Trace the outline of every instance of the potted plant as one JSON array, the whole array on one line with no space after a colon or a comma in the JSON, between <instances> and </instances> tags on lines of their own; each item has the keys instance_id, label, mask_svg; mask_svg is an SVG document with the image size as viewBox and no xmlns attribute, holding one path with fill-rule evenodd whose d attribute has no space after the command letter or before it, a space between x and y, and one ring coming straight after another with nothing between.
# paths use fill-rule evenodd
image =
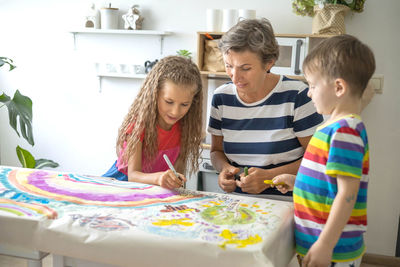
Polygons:
<instances>
[{"instance_id":1,"label":"potted plant","mask_svg":"<svg viewBox=\"0 0 400 267\"><path fill-rule=\"evenodd\" d=\"M18 136L22 135L22 136L30 145L34 146L34 141L32 127L32 102L30 98L21 94L17 89L12 99L7 95L3 92L0 96L0 107L7 107L9 116L9 125L14 129ZM39 168L50 167L55 168L59 166L59 164L53 161L46 159L35 159L30 152L24 149L17 145L16 151L17 155L22 167L27 168ZM1 67L7 64L9 67L9 72L16 68L12 60L6 57L0 57L0 67ZM18 117L19 119L20 132L19 132L17 125Z\"/></svg>"},{"instance_id":2,"label":"potted plant","mask_svg":"<svg viewBox=\"0 0 400 267\"><path fill-rule=\"evenodd\" d=\"M293 12L298 15L304 16L308 16L313 17L312 28L312 34L341 34L345 33L345 29L344 18L345 14L349 11L357 12L359 13L363 11L364 7L365 0L293 0L292 4Z\"/></svg>"},{"instance_id":3,"label":"potted plant","mask_svg":"<svg viewBox=\"0 0 400 267\"><path fill-rule=\"evenodd\" d=\"M189 59L191 59L192 53L190 51L183 49L176 51L177 55L179 55L185 57Z\"/></svg>"}]
</instances>

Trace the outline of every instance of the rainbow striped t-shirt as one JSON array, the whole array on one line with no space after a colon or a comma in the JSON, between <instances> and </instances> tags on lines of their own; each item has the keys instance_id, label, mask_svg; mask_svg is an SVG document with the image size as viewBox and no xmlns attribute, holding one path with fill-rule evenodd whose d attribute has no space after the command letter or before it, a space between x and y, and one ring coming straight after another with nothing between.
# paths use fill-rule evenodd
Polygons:
<instances>
[{"instance_id":1,"label":"rainbow striped t-shirt","mask_svg":"<svg viewBox=\"0 0 400 267\"><path fill-rule=\"evenodd\" d=\"M298 254L305 256L312 245L318 238L327 220L334 199L337 193L337 184L336 175L355 177L361 180L356 202L348 222L344 228L339 240L334 249L332 258L332 262L344 262L353 260L362 256L365 250L363 234L366 230L367 222L367 212L366 208L369 164L369 150L366 129L359 116L351 114L340 118L328 124L321 125L316 131L310 141L303 158L296 179L293 192L293 197L295 212L295 227L296 249Z\"/></svg>"}]
</instances>

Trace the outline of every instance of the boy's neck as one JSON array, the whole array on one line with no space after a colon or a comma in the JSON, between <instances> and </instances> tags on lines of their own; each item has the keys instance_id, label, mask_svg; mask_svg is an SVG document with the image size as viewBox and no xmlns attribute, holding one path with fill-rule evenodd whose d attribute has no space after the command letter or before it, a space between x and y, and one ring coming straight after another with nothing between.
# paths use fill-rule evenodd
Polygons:
<instances>
[{"instance_id":1,"label":"boy's neck","mask_svg":"<svg viewBox=\"0 0 400 267\"><path fill-rule=\"evenodd\" d=\"M348 96L341 99L340 100L330 115L330 117L328 121L332 121L344 116L351 114L355 114L360 115L361 113L361 98L356 96L352 97Z\"/></svg>"}]
</instances>

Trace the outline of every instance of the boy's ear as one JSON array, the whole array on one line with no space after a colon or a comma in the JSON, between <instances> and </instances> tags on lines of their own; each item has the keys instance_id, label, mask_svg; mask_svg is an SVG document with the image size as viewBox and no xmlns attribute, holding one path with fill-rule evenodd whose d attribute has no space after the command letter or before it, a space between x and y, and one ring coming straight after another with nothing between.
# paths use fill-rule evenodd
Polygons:
<instances>
[{"instance_id":1,"label":"boy's ear","mask_svg":"<svg viewBox=\"0 0 400 267\"><path fill-rule=\"evenodd\" d=\"M340 78L338 78L334 80L335 85L335 93L337 97L340 97L344 95L348 90L348 85L346 81Z\"/></svg>"}]
</instances>

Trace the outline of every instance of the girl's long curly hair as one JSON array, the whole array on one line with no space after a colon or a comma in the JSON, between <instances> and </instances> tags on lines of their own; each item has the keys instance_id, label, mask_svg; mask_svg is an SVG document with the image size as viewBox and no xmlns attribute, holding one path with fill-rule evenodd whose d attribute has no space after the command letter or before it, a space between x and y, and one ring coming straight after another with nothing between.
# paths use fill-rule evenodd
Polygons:
<instances>
[{"instance_id":1,"label":"girl's long curly hair","mask_svg":"<svg viewBox=\"0 0 400 267\"><path fill-rule=\"evenodd\" d=\"M134 154L141 135L144 130L143 149L146 158L150 160L154 159L158 151L158 136L157 131L158 113L157 102L160 89L162 89L166 81L170 81L178 85L182 85L187 86L188 90L192 90L194 84L195 86L194 97L188 113L180 120L181 137L180 146L180 153L175 165L179 172L185 173L188 166L191 174L198 170L198 160L200 153L200 146L202 138L202 106L203 98L202 85L200 73L196 65L189 59L179 56L167 56L159 61L152 69L146 78L136 98L130 108L128 113L119 129L116 147L118 154L126 140L127 144L122 160L127 163L130 157ZM127 134L127 130L134 125L131 134Z\"/></svg>"}]
</instances>

